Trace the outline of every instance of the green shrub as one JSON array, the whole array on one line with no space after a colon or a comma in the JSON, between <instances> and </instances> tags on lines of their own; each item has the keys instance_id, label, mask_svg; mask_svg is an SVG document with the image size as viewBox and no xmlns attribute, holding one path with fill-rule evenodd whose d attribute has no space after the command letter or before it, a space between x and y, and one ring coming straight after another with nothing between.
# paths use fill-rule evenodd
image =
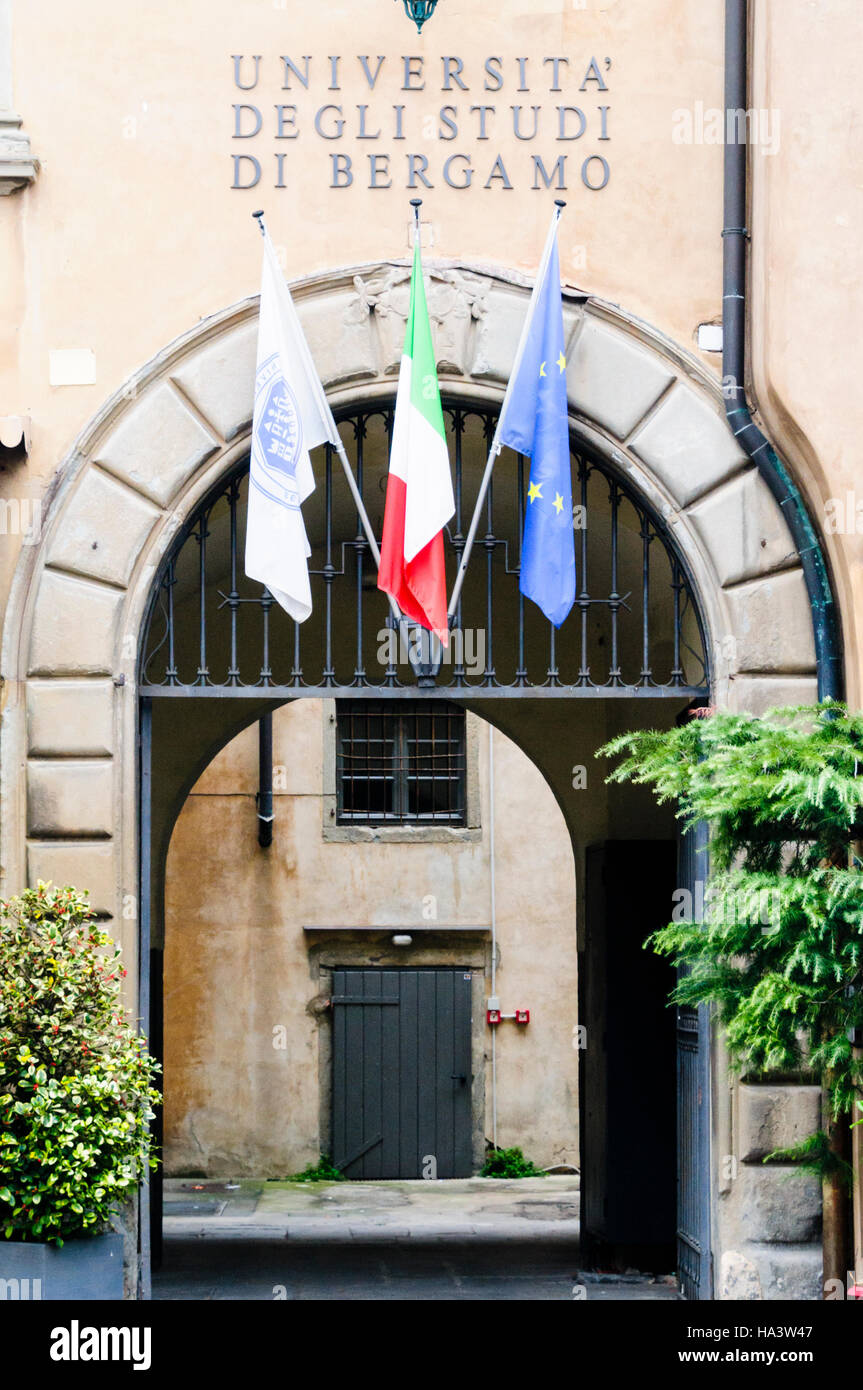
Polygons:
<instances>
[{"instance_id":1,"label":"green shrub","mask_svg":"<svg viewBox=\"0 0 863 1390\"><path fill-rule=\"evenodd\" d=\"M344 1174L333 1165L328 1155L321 1154L317 1165L308 1165L302 1172L288 1177L285 1181L298 1182L323 1182L346 1181Z\"/></svg>"},{"instance_id":2,"label":"green shrub","mask_svg":"<svg viewBox=\"0 0 863 1390\"><path fill-rule=\"evenodd\" d=\"M127 972L120 962L120 949L96 923L86 898L71 888L41 884L0 905L0 1228L7 1239L62 1243L66 1237L99 1234L120 1202L133 1191L146 1169L158 1162L150 1151L149 1122L159 1098L151 1083L158 1069L121 1003L122 981Z\"/></svg>"},{"instance_id":3,"label":"green shrub","mask_svg":"<svg viewBox=\"0 0 863 1390\"><path fill-rule=\"evenodd\" d=\"M503 1179L547 1176L545 1172L524 1156L520 1147L514 1147L509 1149L491 1148L487 1154L480 1176Z\"/></svg>"}]
</instances>

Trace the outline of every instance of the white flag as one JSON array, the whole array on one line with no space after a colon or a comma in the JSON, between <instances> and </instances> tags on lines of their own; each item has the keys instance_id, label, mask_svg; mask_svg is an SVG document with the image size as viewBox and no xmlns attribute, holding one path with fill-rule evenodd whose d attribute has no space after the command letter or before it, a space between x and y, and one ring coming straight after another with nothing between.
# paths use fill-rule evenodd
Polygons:
<instances>
[{"instance_id":1,"label":"white flag","mask_svg":"<svg viewBox=\"0 0 863 1390\"><path fill-rule=\"evenodd\" d=\"M309 546L300 504L314 491L315 483L308 451L325 441L336 442L336 429L301 326L269 237L265 234L257 354L245 560L246 576L264 583L281 606L299 623L307 619L312 609L308 569Z\"/></svg>"}]
</instances>

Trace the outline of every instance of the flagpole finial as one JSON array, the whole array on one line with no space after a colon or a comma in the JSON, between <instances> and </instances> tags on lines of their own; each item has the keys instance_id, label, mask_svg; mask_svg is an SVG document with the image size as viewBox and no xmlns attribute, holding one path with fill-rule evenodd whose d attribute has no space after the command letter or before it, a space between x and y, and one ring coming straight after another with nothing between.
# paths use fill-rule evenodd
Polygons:
<instances>
[{"instance_id":1,"label":"flagpole finial","mask_svg":"<svg viewBox=\"0 0 863 1390\"><path fill-rule=\"evenodd\" d=\"M258 210L252 213L253 218L257 220L260 231L263 237L265 235L264 216L264 210Z\"/></svg>"},{"instance_id":2,"label":"flagpole finial","mask_svg":"<svg viewBox=\"0 0 863 1390\"><path fill-rule=\"evenodd\" d=\"M566 200L556 199L555 201L555 205L561 212L566 206Z\"/></svg>"},{"instance_id":3,"label":"flagpole finial","mask_svg":"<svg viewBox=\"0 0 863 1390\"><path fill-rule=\"evenodd\" d=\"M422 198L413 198L410 202L414 215L413 225L414 243L415 247L419 248L421 240L421 230L420 211L422 204Z\"/></svg>"}]
</instances>

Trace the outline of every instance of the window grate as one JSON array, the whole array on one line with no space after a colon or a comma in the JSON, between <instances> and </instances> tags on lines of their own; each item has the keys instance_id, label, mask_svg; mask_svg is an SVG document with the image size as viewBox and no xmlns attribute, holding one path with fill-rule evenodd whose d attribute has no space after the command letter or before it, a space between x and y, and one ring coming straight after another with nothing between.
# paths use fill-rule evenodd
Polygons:
<instances>
[{"instance_id":1,"label":"window grate","mask_svg":"<svg viewBox=\"0 0 863 1390\"><path fill-rule=\"evenodd\" d=\"M363 700L336 702L338 824L466 824L466 755L464 710L441 702L404 702Z\"/></svg>"}]
</instances>

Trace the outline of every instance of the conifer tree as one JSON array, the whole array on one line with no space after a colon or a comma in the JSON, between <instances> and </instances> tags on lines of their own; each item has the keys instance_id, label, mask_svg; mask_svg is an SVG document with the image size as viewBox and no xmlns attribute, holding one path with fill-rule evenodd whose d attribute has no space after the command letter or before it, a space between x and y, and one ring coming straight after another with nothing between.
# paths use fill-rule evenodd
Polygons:
<instances>
[{"instance_id":1,"label":"conifer tree","mask_svg":"<svg viewBox=\"0 0 863 1390\"><path fill-rule=\"evenodd\" d=\"M712 1004L724 1028L733 1064L745 1074L815 1072L821 1079L825 1098L823 1128L793 1148L774 1152L767 1159L794 1161L822 1177L824 1200L825 1278L844 1278L848 1257L845 1241L851 1171L846 1157L849 1120L863 1108L863 1055L853 1040L863 1026L863 867L853 849L863 817L863 715L852 715L836 701L771 711L763 717L714 711L668 731L635 731L612 740L596 756L623 757L607 780L650 786L660 803L674 802L685 829L704 822L709 830L709 868L703 912L680 911L645 943L678 966L678 983L671 999L680 1005Z\"/></svg>"}]
</instances>

